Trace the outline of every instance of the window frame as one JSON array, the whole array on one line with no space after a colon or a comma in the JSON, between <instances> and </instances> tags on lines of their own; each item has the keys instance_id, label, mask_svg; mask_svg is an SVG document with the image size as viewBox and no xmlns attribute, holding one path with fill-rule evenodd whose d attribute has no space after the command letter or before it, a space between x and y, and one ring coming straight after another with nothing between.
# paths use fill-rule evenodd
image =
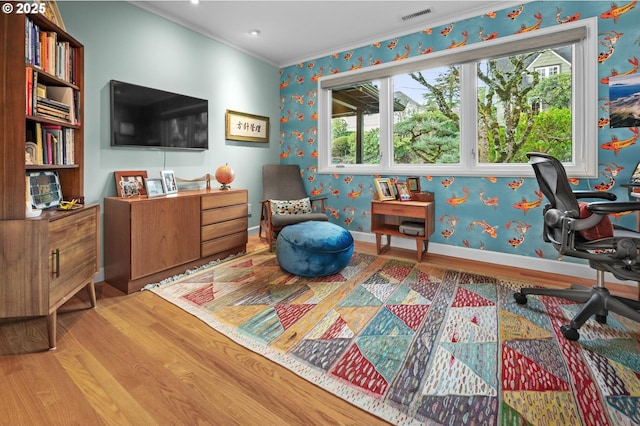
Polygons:
<instances>
[{"instance_id":1,"label":"window frame","mask_svg":"<svg viewBox=\"0 0 640 426\"><path fill-rule=\"evenodd\" d=\"M482 164L477 162L474 155L477 145L476 92L475 64L477 60L487 59L530 51L540 48L550 48L561 45L574 44L572 101L573 123L573 161L563 164L571 177L597 177L598 134L597 119L598 88L597 69L597 19L596 17L540 29L530 33L511 35L488 41L475 43L454 49L447 49L395 62L390 62L370 67L322 77L318 81L318 173L325 173L486 176L535 176L529 164ZM454 64L462 66L461 80L460 143L460 162L456 164L439 164L405 165L393 164L393 89L391 81L394 75ZM380 80L380 164L330 164L331 154L331 89L344 87L356 82ZM463 102L471 94L474 102Z\"/></svg>"}]
</instances>

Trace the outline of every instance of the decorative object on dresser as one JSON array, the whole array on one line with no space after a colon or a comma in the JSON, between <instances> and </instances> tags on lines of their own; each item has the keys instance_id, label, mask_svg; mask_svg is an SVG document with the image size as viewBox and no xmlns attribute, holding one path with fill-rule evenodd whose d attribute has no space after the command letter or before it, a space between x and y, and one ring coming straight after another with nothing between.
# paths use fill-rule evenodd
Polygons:
<instances>
[{"instance_id":1,"label":"decorative object on dresser","mask_svg":"<svg viewBox=\"0 0 640 426\"><path fill-rule=\"evenodd\" d=\"M146 171L115 171L114 174L116 185L116 190L119 197L128 197L140 195L146 195L145 180L148 176Z\"/></svg>"},{"instance_id":2,"label":"decorative object on dresser","mask_svg":"<svg viewBox=\"0 0 640 426\"><path fill-rule=\"evenodd\" d=\"M6 13L0 15L3 41L0 45L0 66L4 81L0 89L0 115L6 125L0 127L0 180L4 188L0 192L0 244L7 249L0 258L0 318L46 316L49 348L56 347L56 314L58 308L82 289L87 288L90 295L90 305L95 306L94 278L99 268L99 206L95 205L60 211L55 207L63 203L62 194L69 200L80 200L75 204L84 204L84 137L83 122L84 100L84 46L41 13ZM53 43L52 55L47 55L38 46L42 42ZM41 8L38 4L11 2L14 7ZM32 164L25 160L28 145Z\"/></svg>"},{"instance_id":3,"label":"decorative object on dresser","mask_svg":"<svg viewBox=\"0 0 640 426\"><path fill-rule=\"evenodd\" d=\"M406 183L402 182L398 182L395 184L397 195L398 193L398 199L401 201L407 201L411 200L411 194Z\"/></svg>"},{"instance_id":4,"label":"decorative object on dresser","mask_svg":"<svg viewBox=\"0 0 640 426\"><path fill-rule=\"evenodd\" d=\"M231 140L269 143L269 117L262 116L235 111L227 110L226 115L225 138Z\"/></svg>"},{"instance_id":5,"label":"decorative object on dresser","mask_svg":"<svg viewBox=\"0 0 640 426\"><path fill-rule=\"evenodd\" d=\"M407 177L406 182L409 190L412 194L415 193L419 193L421 190L420 178L418 177Z\"/></svg>"},{"instance_id":6,"label":"decorative object on dresser","mask_svg":"<svg viewBox=\"0 0 640 426\"><path fill-rule=\"evenodd\" d=\"M215 178L218 182L222 184L220 188L222 190L226 190L230 188L228 184L232 183L235 178L235 173L233 169L226 163L225 165L218 167L215 173Z\"/></svg>"},{"instance_id":7,"label":"decorative object on dresser","mask_svg":"<svg viewBox=\"0 0 640 426\"><path fill-rule=\"evenodd\" d=\"M162 183L162 179L158 178L145 178L145 187L147 194L148 198L151 198L159 196L164 195L164 192Z\"/></svg>"},{"instance_id":8,"label":"decorative object on dresser","mask_svg":"<svg viewBox=\"0 0 640 426\"><path fill-rule=\"evenodd\" d=\"M232 189L224 191L217 189L180 191L172 197L147 198L139 197L130 198L110 197L104 198L104 257L105 281L127 294L136 291L145 285L212 261L245 251L248 238L248 191L241 189Z\"/></svg>"},{"instance_id":9,"label":"decorative object on dresser","mask_svg":"<svg viewBox=\"0 0 640 426\"><path fill-rule=\"evenodd\" d=\"M176 181L174 171L165 170L160 172L163 188L165 194L174 194L178 192L178 189Z\"/></svg>"},{"instance_id":10,"label":"decorative object on dresser","mask_svg":"<svg viewBox=\"0 0 640 426\"><path fill-rule=\"evenodd\" d=\"M374 180L376 186L378 198L381 201L394 200L396 199L394 191L391 182L389 178L377 178Z\"/></svg>"}]
</instances>

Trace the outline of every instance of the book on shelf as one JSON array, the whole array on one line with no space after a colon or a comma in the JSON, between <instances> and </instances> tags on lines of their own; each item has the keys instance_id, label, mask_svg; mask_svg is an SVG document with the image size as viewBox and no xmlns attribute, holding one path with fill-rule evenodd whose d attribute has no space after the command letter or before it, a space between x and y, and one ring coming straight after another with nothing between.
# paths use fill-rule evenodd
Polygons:
<instances>
[{"instance_id":1,"label":"book on shelf","mask_svg":"<svg viewBox=\"0 0 640 426\"><path fill-rule=\"evenodd\" d=\"M45 164L56 165L69 165L74 164L74 134L73 129L57 125L41 124L44 144L43 153Z\"/></svg>"},{"instance_id":2,"label":"book on shelf","mask_svg":"<svg viewBox=\"0 0 640 426\"><path fill-rule=\"evenodd\" d=\"M27 115L39 116L67 122L73 125L79 125L79 95L78 91L66 86L47 86L41 83L36 83L37 79L37 72L33 72L29 73L30 69L27 67L26 110Z\"/></svg>"},{"instance_id":3,"label":"book on shelf","mask_svg":"<svg viewBox=\"0 0 640 426\"><path fill-rule=\"evenodd\" d=\"M25 57L26 63L51 75L73 84L77 83L77 71L75 65L77 61L77 49L65 40L59 40L57 32L43 30L30 19L26 16L25 43Z\"/></svg>"}]
</instances>

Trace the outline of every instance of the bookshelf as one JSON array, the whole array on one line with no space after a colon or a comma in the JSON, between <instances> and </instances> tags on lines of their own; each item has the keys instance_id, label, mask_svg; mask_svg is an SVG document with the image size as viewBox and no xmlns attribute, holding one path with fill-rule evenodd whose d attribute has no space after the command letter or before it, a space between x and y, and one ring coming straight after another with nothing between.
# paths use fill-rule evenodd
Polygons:
<instances>
[{"instance_id":1,"label":"bookshelf","mask_svg":"<svg viewBox=\"0 0 640 426\"><path fill-rule=\"evenodd\" d=\"M99 267L99 205L85 205L73 211L59 211L53 204L36 217L27 217L27 208L33 193L34 185L29 185L28 175L33 172L57 176L58 193L64 200L79 199L84 205L84 137L83 133L84 47L80 42L40 14L18 14L14 12L0 14L0 73L3 77L0 87L0 183L0 246L4 247L0 261L0 318L46 316L50 350L56 346L56 310L80 290L88 289L90 305L95 306L94 277ZM46 142L45 130L54 132L65 145L57 145L56 155L51 151L52 161L45 161L33 152L42 153ZM36 138L39 130L44 138Z\"/></svg>"}]
</instances>

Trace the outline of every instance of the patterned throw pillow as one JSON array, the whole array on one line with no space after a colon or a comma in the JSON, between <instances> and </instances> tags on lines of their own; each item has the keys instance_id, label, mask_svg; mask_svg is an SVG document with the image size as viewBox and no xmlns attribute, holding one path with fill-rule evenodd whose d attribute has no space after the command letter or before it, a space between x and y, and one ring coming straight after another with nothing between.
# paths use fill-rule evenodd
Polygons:
<instances>
[{"instance_id":1,"label":"patterned throw pillow","mask_svg":"<svg viewBox=\"0 0 640 426\"><path fill-rule=\"evenodd\" d=\"M269 200L271 207L272 215L299 214L307 214L312 212L311 205L309 197L297 200Z\"/></svg>"}]
</instances>

